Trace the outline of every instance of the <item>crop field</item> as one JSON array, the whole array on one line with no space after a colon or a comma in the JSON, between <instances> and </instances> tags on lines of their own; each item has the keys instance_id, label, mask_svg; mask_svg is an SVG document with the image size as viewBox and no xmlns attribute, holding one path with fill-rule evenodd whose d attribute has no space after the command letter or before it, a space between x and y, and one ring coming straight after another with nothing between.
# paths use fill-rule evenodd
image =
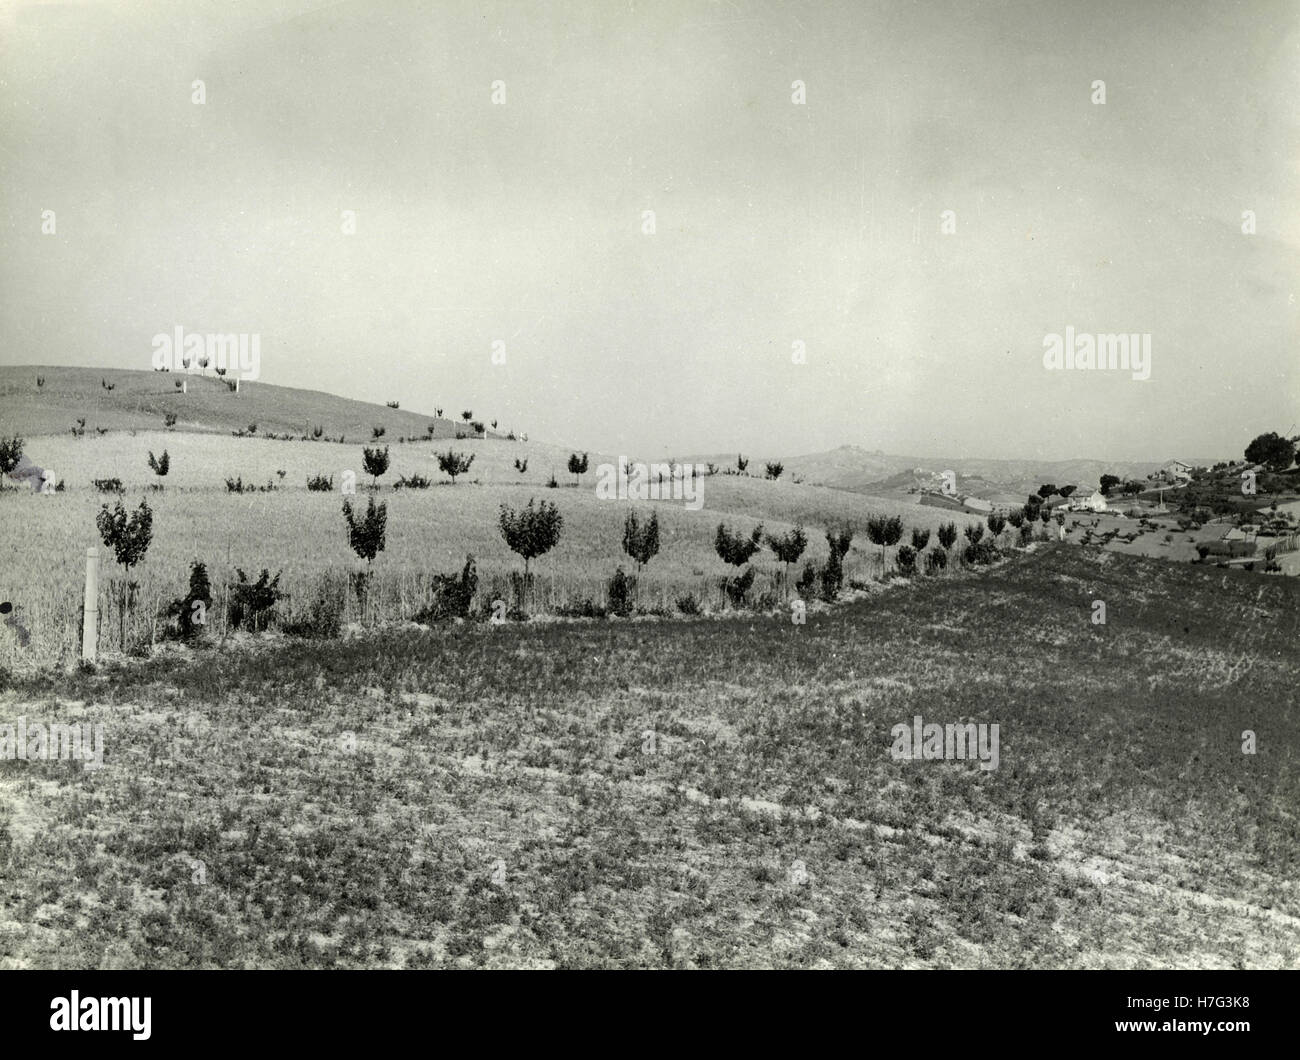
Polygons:
<instances>
[{"instance_id":1,"label":"crop field","mask_svg":"<svg viewBox=\"0 0 1300 1060\"><path fill-rule=\"evenodd\" d=\"M1300 960L1300 720L1296 647L1300 592L1294 580L1242 575L1055 544L1026 551L983 573L911 580L795 624L779 614L617 623L470 623L430 630L385 630L330 644L301 641L158 656L147 662L15 679L0 695L0 715L36 723L103 725L103 769L62 761L0 761L0 967L1295 967ZM890 728L914 718L1000 724L1000 768L969 761L894 761ZM1106 623L1092 622L1094 600L1109 604Z\"/></svg>"},{"instance_id":2,"label":"crop field","mask_svg":"<svg viewBox=\"0 0 1300 1060\"><path fill-rule=\"evenodd\" d=\"M27 440L26 453L38 466L56 471L65 492L43 495L12 488L0 492L0 538L6 552L0 594L17 604L32 642L20 653L11 634L0 628L0 665L67 663L78 655L86 548L99 547L102 567L100 615L105 649L118 647L119 596L110 583L122 575L95 529L95 515L119 497L95 492L93 480L117 477L126 491L121 500L129 511L145 499L153 512L153 541L143 562L130 572L140 595L130 614L129 643L154 644L168 603L184 595L192 561L206 563L219 605L238 567L254 578L263 569L282 574L280 586L289 596L280 609L286 623L311 615L326 597L341 605L348 624L361 617L347 575L365 567L349 548L340 492L345 470L356 473L356 504L364 508L370 482L362 467L362 446L161 432L113 433L100 437L43 436ZM506 576L523 564L506 546L496 526L500 505L520 508L531 499L554 501L566 520L559 545L535 565L540 612L588 598L599 603L617 566L634 567L620 546L628 508L659 513L662 549L640 578L642 606L673 610L676 599L689 593L708 611L722 608L721 578L730 571L713 550L713 535L720 520L746 532L760 523L776 534L802 522L810 538L804 561L825 562L825 528L851 526L858 532L844 565L847 580L876 579L893 566L895 549L882 553L860 531L869 515L900 515L908 527L936 528L959 514L808 485L720 474L698 480L704 507L692 512L680 501L645 502L600 500L595 493L596 467L618 458L594 454L579 486L565 470L568 451L532 443L466 439L389 445L391 464L375 497L388 506L387 544L375 560L371 617L377 622L410 620L428 601L432 576L459 570L468 552L476 557L483 600L510 596ZM475 456L471 470L454 485L440 473L434 455L449 448ZM766 550L756 558L757 590L779 593L780 563ZM237 477L247 484L276 486L269 492L229 493L225 479ZM429 489L393 489L398 478L418 474L434 480ZM148 454L170 457L169 473L160 479L148 468ZM309 475L333 477L333 492L307 491ZM223 633L224 606L217 607L212 629ZM527 473L516 472L514 461L527 461ZM553 469L560 486L546 488Z\"/></svg>"}]
</instances>

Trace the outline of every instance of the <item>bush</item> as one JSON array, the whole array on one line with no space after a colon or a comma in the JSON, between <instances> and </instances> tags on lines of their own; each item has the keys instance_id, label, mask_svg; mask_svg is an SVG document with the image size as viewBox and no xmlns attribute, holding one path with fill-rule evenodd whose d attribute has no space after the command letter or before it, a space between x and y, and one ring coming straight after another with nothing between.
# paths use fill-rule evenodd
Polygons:
<instances>
[{"instance_id":1,"label":"bush","mask_svg":"<svg viewBox=\"0 0 1300 1060\"><path fill-rule=\"evenodd\" d=\"M948 560L947 552L941 548L932 550L927 556L926 563L926 568L927 574L934 575L946 568Z\"/></svg>"},{"instance_id":2,"label":"bush","mask_svg":"<svg viewBox=\"0 0 1300 1060\"><path fill-rule=\"evenodd\" d=\"M328 476L318 474L309 477L307 481L307 487L308 491L327 492L333 491L333 483L332 476Z\"/></svg>"},{"instance_id":3,"label":"bush","mask_svg":"<svg viewBox=\"0 0 1300 1060\"><path fill-rule=\"evenodd\" d=\"M103 493L124 494L125 490L120 478L112 477L113 478L97 479L92 480L92 484L97 491Z\"/></svg>"},{"instance_id":4,"label":"bush","mask_svg":"<svg viewBox=\"0 0 1300 1060\"><path fill-rule=\"evenodd\" d=\"M751 566L746 568L743 573L731 578L724 578L723 583L724 590L733 607L740 608L744 606L745 598L753 583L755 576L755 569Z\"/></svg>"},{"instance_id":5,"label":"bush","mask_svg":"<svg viewBox=\"0 0 1300 1060\"><path fill-rule=\"evenodd\" d=\"M607 592L609 613L623 617L631 614L636 590L636 580L635 576L628 577L620 566L609 583Z\"/></svg>"},{"instance_id":6,"label":"bush","mask_svg":"<svg viewBox=\"0 0 1300 1060\"><path fill-rule=\"evenodd\" d=\"M937 534L940 545L946 550L950 550L957 539L958 533L955 522L950 522L940 527Z\"/></svg>"},{"instance_id":7,"label":"bush","mask_svg":"<svg viewBox=\"0 0 1300 1060\"><path fill-rule=\"evenodd\" d=\"M896 557L896 562L900 572L907 576L915 575L916 571L916 561L917 551L909 545L900 545Z\"/></svg>"},{"instance_id":8,"label":"bush","mask_svg":"<svg viewBox=\"0 0 1300 1060\"><path fill-rule=\"evenodd\" d=\"M417 473L414 473L410 476L400 476L395 485L395 489L428 489L432 484L430 479Z\"/></svg>"},{"instance_id":9,"label":"bush","mask_svg":"<svg viewBox=\"0 0 1300 1060\"><path fill-rule=\"evenodd\" d=\"M964 530L964 534L968 541L972 545L979 545L984 532L984 525L976 523L967 525Z\"/></svg>"},{"instance_id":10,"label":"bush","mask_svg":"<svg viewBox=\"0 0 1300 1060\"><path fill-rule=\"evenodd\" d=\"M914 528L911 535L911 539L912 547L918 554L923 552L930 539L930 529Z\"/></svg>"},{"instance_id":11,"label":"bush","mask_svg":"<svg viewBox=\"0 0 1300 1060\"><path fill-rule=\"evenodd\" d=\"M331 591L327 586L321 586L317 591L310 607L304 616L282 626L288 635L309 640L335 640L341 635L344 604L342 592Z\"/></svg>"},{"instance_id":12,"label":"bush","mask_svg":"<svg viewBox=\"0 0 1300 1060\"><path fill-rule=\"evenodd\" d=\"M389 447L385 446L381 451L378 447L373 448L363 447L363 465L365 473L372 477L372 485L377 486L377 479L388 470L390 462Z\"/></svg>"},{"instance_id":13,"label":"bush","mask_svg":"<svg viewBox=\"0 0 1300 1060\"><path fill-rule=\"evenodd\" d=\"M699 615L702 609L699 602L693 594L686 594L677 598L675 602L675 606L679 612L685 615Z\"/></svg>"},{"instance_id":14,"label":"bush","mask_svg":"<svg viewBox=\"0 0 1300 1060\"><path fill-rule=\"evenodd\" d=\"M228 619L231 629L246 629L252 632L261 632L269 627L274 616L274 608L285 595L278 587L281 574L279 571L272 579L267 569L263 569L257 581L251 583L242 568L236 570L238 581L230 586L230 602L228 608Z\"/></svg>"},{"instance_id":15,"label":"bush","mask_svg":"<svg viewBox=\"0 0 1300 1060\"><path fill-rule=\"evenodd\" d=\"M471 554L467 554L465 563L459 575L435 575L432 586L433 598L430 604L417 615L415 620L423 624L457 618L466 618L470 615L474 598L477 592L478 580L475 560Z\"/></svg>"},{"instance_id":16,"label":"bush","mask_svg":"<svg viewBox=\"0 0 1300 1060\"><path fill-rule=\"evenodd\" d=\"M169 634L188 640L205 632L207 609L211 606L212 600L209 578L204 564L196 560L192 563L189 584L189 591L185 597L174 601L168 606Z\"/></svg>"},{"instance_id":17,"label":"bush","mask_svg":"<svg viewBox=\"0 0 1300 1060\"><path fill-rule=\"evenodd\" d=\"M1000 554L995 544L991 541L976 541L967 546L963 554L963 558L968 565L977 566L990 564L996 560Z\"/></svg>"}]
</instances>

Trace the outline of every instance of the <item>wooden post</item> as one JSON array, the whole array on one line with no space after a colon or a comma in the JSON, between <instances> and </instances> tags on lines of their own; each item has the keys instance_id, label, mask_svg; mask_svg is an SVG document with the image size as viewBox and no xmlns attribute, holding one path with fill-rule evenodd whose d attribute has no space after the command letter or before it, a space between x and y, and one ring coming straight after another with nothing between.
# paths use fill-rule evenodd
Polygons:
<instances>
[{"instance_id":1,"label":"wooden post","mask_svg":"<svg viewBox=\"0 0 1300 1060\"><path fill-rule=\"evenodd\" d=\"M235 392L238 393L240 392L240 376L237 375L235 378L236 387L235 385Z\"/></svg>"},{"instance_id":2,"label":"wooden post","mask_svg":"<svg viewBox=\"0 0 1300 1060\"><path fill-rule=\"evenodd\" d=\"M98 550L91 546L86 552L86 575L83 614L83 633L82 656L83 661L93 662L96 658L98 617Z\"/></svg>"},{"instance_id":3,"label":"wooden post","mask_svg":"<svg viewBox=\"0 0 1300 1060\"><path fill-rule=\"evenodd\" d=\"M188 380L182 380L182 392L187 394L188 390Z\"/></svg>"}]
</instances>

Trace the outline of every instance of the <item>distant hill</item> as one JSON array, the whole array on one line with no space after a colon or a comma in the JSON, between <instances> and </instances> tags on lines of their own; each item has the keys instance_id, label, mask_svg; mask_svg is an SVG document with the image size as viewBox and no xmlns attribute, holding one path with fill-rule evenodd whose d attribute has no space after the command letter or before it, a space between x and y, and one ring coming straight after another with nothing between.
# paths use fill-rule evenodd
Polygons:
<instances>
[{"instance_id":1,"label":"distant hill","mask_svg":"<svg viewBox=\"0 0 1300 1060\"><path fill-rule=\"evenodd\" d=\"M455 438L458 431L469 433L470 427L461 421L344 398L323 392L252 382L241 383L239 394L231 392L220 377L205 375L72 367L21 366L0 368L0 433L30 437L68 433L80 418L85 418L85 430L92 435L97 427L112 430L155 430L161 428L168 412L177 415L176 431L228 433L257 425L257 435L288 434L298 437L320 427L328 438L342 435L352 442L370 440L372 427L384 426L386 439L402 436L427 437L428 425L434 424L433 438ZM184 379L189 391L183 394L174 384ZM45 380L38 389L37 376Z\"/></svg>"},{"instance_id":2,"label":"distant hill","mask_svg":"<svg viewBox=\"0 0 1300 1060\"><path fill-rule=\"evenodd\" d=\"M1104 472L1127 478L1143 477L1171 459L1134 462L1077 459L1057 461L1031 459L1005 460L971 457L950 457L942 458L887 454L847 445L825 453L782 458L786 474L796 476L811 484L819 484L875 496L899 497L921 487L935 488L937 475L948 469L956 474L959 492L987 499L995 503L1015 503L1044 483L1096 485ZM762 474L762 459L756 459L750 466L751 473ZM1195 465L1215 462L1209 459L1180 457Z\"/></svg>"}]
</instances>

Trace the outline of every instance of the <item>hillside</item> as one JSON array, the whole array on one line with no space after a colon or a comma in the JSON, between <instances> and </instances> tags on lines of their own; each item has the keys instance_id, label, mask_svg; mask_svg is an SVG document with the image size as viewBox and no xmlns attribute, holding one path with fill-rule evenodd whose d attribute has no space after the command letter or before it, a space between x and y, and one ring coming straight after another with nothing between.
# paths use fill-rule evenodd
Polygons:
<instances>
[{"instance_id":1,"label":"hillside","mask_svg":"<svg viewBox=\"0 0 1300 1060\"><path fill-rule=\"evenodd\" d=\"M104 769L89 773L67 762L0 761L0 850L12 863L0 926L0 967L885 967L1294 968L1300 951L1300 742L1295 645L1300 585L1286 579L1223 580L1220 572L1053 546L978 578L924 579L795 625L785 617L458 627L165 656L143 665L37 678L0 693L0 714L37 723L104 725ZM999 768L968 761L895 761L890 729L917 716L939 724L966 721L1000 725ZM1108 624L1091 623L1093 599L1108 601ZM1258 753L1243 753L1243 731L1257 733Z\"/></svg>"},{"instance_id":2,"label":"hillside","mask_svg":"<svg viewBox=\"0 0 1300 1060\"><path fill-rule=\"evenodd\" d=\"M1104 472L1128 478L1142 478L1166 461L1132 462L1079 459L1053 461L1032 459L1006 460L971 457L927 457L887 454L847 444L827 452L794 456L755 455L750 466L751 473L761 474L764 460L781 459L786 473L807 482L876 496L903 497L911 485L932 485L932 475L949 469L957 474L960 491L1001 503L1020 501L1044 482L1096 484ZM707 457L723 467L735 466L736 453ZM1212 463L1193 458L1190 463Z\"/></svg>"},{"instance_id":3,"label":"hillside","mask_svg":"<svg viewBox=\"0 0 1300 1060\"><path fill-rule=\"evenodd\" d=\"M210 373L205 375L71 367L0 367L0 433L17 433L25 437L66 434L84 416L87 435L101 428L114 431L159 429L168 413L177 415L176 431L227 434L257 424L257 434L309 435L319 426L326 437L358 442L371 439L372 426L384 426L388 440L403 436L426 437L429 424L435 425L434 438L451 438L470 429L462 422L405 409L395 409L321 392L252 382L241 383L239 394L230 392L223 380ZM189 390L183 394L175 385L184 378ZM460 409L444 408L444 414L459 416ZM37 376L44 378L44 386L37 387Z\"/></svg>"}]
</instances>

